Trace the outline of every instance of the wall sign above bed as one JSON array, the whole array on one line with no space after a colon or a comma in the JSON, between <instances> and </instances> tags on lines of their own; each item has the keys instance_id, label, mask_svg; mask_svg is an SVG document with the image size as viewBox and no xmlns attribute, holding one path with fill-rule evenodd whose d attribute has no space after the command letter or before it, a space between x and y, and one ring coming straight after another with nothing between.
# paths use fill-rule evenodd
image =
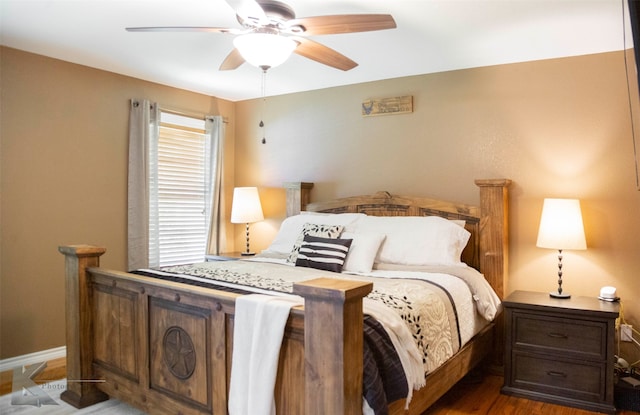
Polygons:
<instances>
[{"instance_id":1,"label":"wall sign above bed","mask_svg":"<svg viewBox=\"0 0 640 415\"><path fill-rule=\"evenodd\" d=\"M374 98L363 101L361 107L362 115L366 117L370 116L387 115L410 113L413 111L413 97L409 95L407 96L385 98Z\"/></svg>"}]
</instances>

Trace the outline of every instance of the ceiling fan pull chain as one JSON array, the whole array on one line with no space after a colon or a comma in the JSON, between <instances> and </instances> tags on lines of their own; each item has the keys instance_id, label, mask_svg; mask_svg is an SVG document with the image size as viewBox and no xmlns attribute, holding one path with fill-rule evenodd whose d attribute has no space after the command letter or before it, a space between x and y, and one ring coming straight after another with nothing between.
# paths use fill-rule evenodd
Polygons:
<instances>
[{"instance_id":1,"label":"ceiling fan pull chain","mask_svg":"<svg viewBox=\"0 0 640 415\"><path fill-rule=\"evenodd\" d=\"M261 82L261 89L262 103L261 120L259 124L259 127L263 128L263 133L262 144L266 144L266 140L265 136L264 125L265 125L263 121L265 112L266 104L266 80L267 68L263 68Z\"/></svg>"}]
</instances>

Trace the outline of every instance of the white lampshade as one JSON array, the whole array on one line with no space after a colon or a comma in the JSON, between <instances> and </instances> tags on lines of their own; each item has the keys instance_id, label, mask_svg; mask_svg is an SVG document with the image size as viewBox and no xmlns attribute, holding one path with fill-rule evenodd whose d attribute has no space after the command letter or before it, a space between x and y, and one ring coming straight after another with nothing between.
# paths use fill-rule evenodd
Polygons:
<instances>
[{"instance_id":1,"label":"white lampshade","mask_svg":"<svg viewBox=\"0 0 640 415\"><path fill-rule=\"evenodd\" d=\"M538 234L537 247L563 250L583 250L587 248L579 199L545 199L542 212Z\"/></svg>"},{"instance_id":2,"label":"white lampshade","mask_svg":"<svg viewBox=\"0 0 640 415\"><path fill-rule=\"evenodd\" d=\"M297 42L287 37L268 33L251 33L238 36L234 39L234 46L240 53L245 60L252 65L263 69L275 67L285 62L297 46Z\"/></svg>"},{"instance_id":3,"label":"white lampshade","mask_svg":"<svg viewBox=\"0 0 640 415\"><path fill-rule=\"evenodd\" d=\"M234 191L232 206L231 219L231 223L251 223L263 220L264 218L257 187L236 187Z\"/></svg>"}]
</instances>

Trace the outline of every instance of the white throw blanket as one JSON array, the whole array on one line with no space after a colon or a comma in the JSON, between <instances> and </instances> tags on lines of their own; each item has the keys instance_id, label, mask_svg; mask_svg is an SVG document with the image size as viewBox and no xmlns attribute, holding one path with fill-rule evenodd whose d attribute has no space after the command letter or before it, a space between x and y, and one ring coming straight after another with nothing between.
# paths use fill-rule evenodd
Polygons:
<instances>
[{"instance_id":1,"label":"white throw blanket","mask_svg":"<svg viewBox=\"0 0 640 415\"><path fill-rule=\"evenodd\" d=\"M292 306L304 304L304 300L298 296L274 296L258 294L251 294L237 298L235 312L233 350L228 410L230 415L275 415L275 406L274 391L280 350L285 326Z\"/></svg>"}]
</instances>

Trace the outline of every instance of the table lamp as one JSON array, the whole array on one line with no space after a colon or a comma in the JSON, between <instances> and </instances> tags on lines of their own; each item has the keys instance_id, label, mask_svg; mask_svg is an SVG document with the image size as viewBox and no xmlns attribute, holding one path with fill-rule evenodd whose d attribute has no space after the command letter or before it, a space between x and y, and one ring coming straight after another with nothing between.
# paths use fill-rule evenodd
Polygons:
<instances>
[{"instance_id":1,"label":"table lamp","mask_svg":"<svg viewBox=\"0 0 640 415\"><path fill-rule=\"evenodd\" d=\"M258 192L257 187L238 187L234 189L231 216L231 223L246 223L246 251L241 253L244 256L250 256L256 254L250 251L250 247L249 224L255 222L263 220L264 218Z\"/></svg>"},{"instance_id":2,"label":"table lamp","mask_svg":"<svg viewBox=\"0 0 640 415\"><path fill-rule=\"evenodd\" d=\"M550 199L548 198L544 200L536 247L554 249L558 249L558 289L554 292L550 292L550 296L556 298L570 298L570 294L563 292L562 285L562 251L566 249L573 250L586 250L586 242L579 199Z\"/></svg>"}]
</instances>

